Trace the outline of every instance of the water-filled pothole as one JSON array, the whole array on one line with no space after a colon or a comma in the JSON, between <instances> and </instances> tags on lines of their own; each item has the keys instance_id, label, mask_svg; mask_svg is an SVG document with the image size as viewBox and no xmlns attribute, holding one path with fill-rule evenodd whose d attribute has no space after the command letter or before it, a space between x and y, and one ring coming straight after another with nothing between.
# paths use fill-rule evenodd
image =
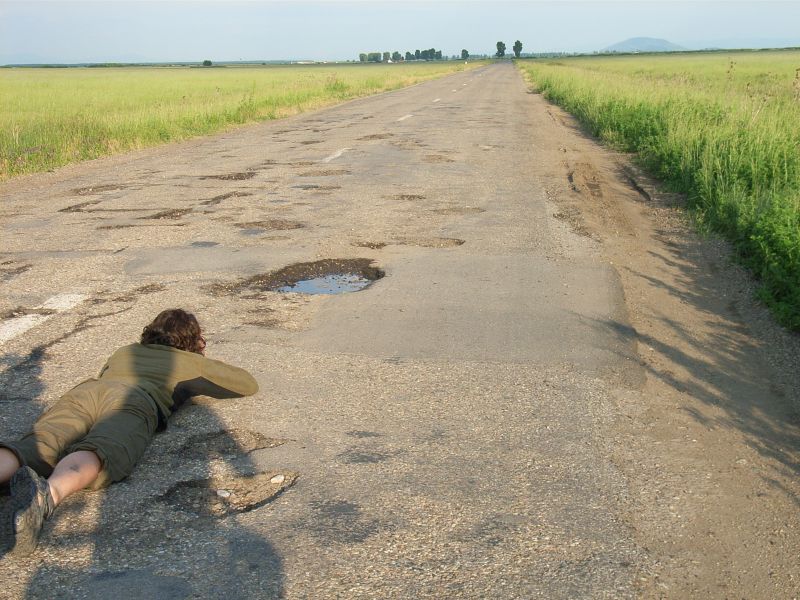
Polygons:
<instances>
[{"instance_id":1,"label":"water-filled pothole","mask_svg":"<svg viewBox=\"0 0 800 600\"><path fill-rule=\"evenodd\" d=\"M355 259L325 259L312 262L298 263L267 273L258 275L228 284L217 284L207 287L208 291L214 295L227 294L239 295L247 290L290 292L310 294L335 294L358 291L367 287L375 281L385 276L384 271L372 265L372 259L359 258Z\"/></svg>"},{"instance_id":2,"label":"water-filled pothole","mask_svg":"<svg viewBox=\"0 0 800 600\"><path fill-rule=\"evenodd\" d=\"M372 281L358 274L333 274L305 280L301 280L293 284L280 287L277 291L310 294L324 294L328 295L358 291L370 285Z\"/></svg>"}]
</instances>

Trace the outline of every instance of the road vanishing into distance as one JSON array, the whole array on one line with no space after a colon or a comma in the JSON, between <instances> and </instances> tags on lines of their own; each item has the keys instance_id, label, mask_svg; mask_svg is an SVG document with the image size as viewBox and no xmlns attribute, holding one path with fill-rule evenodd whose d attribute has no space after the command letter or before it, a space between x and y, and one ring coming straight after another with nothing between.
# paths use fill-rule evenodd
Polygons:
<instances>
[{"instance_id":1,"label":"road vanishing into distance","mask_svg":"<svg viewBox=\"0 0 800 600\"><path fill-rule=\"evenodd\" d=\"M252 398L216 401L201 398L179 410L129 479L101 492L70 497L46 525L40 546L30 559L0 558L0 578L8 598L52 598L795 598L800 590L800 512L797 338L778 329L753 300L752 281L729 260L725 244L693 235L677 207L681 200L655 189L624 157L603 149L527 85L512 64L495 64L300 116L86 163L1 184L0 424L3 438L21 436L44 407L99 369L113 349L137 340L143 326L161 309L179 306L195 312L208 335L208 354L254 372L262 389ZM381 277L361 291L328 296L275 291L276 282L290 285L303 276L337 273ZM1 517L8 519L8 498L0 498Z\"/></svg>"}]
</instances>

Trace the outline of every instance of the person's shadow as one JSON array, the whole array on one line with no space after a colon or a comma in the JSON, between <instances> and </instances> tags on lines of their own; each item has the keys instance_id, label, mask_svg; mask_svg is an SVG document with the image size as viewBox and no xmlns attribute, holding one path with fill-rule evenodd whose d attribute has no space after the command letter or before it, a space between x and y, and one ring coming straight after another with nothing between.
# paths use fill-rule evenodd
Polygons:
<instances>
[{"instance_id":1,"label":"person's shadow","mask_svg":"<svg viewBox=\"0 0 800 600\"><path fill-rule=\"evenodd\" d=\"M194 597L259 598L282 598L285 591L282 561L269 541L241 525L236 514L262 508L294 482L296 474L275 472L259 474L250 453L282 443L248 430L228 430L212 408L214 402L234 402L243 400L200 400L187 404L172 417L166 432L157 435L130 477L99 492L79 492L65 501L45 524L37 551L19 566L37 568L27 587L26 598L178 599Z\"/></svg>"}]
</instances>

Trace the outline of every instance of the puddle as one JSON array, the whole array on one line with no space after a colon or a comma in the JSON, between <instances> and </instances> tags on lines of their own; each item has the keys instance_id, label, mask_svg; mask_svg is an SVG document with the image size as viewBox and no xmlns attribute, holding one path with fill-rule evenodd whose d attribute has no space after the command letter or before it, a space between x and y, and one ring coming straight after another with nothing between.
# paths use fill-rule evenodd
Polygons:
<instances>
[{"instance_id":1,"label":"puddle","mask_svg":"<svg viewBox=\"0 0 800 600\"><path fill-rule=\"evenodd\" d=\"M329 295L359 291L370 285L372 281L358 274L347 274L339 275L333 274L311 279L298 281L294 284L280 287L277 291L310 294L318 294Z\"/></svg>"},{"instance_id":2,"label":"puddle","mask_svg":"<svg viewBox=\"0 0 800 600\"><path fill-rule=\"evenodd\" d=\"M373 259L359 258L357 259L327 259L311 262L293 264L278 270L240 280L238 282L215 284L207 287L206 290L213 295L240 295L248 290L290 292L310 294L334 294L358 291L367 287L373 282L385 276L384 271L372 265Z\"/></svg>"},{"instance_id":3,"label":"puddle","mask_svg":"<svg viewBox=\"0 0 800 600\"><path fill-rule=\"evenodd\" d=\"M161 496L159 500L178 509L204 517L223 518L229 515L251 511L269 503L294 484L299 475L294 472L271 471L247 477L214 477L207 479L180 482L174 485Z\"/></svg>"},{"instance_id":4,"label":"puddle","mask_svg":"<svg viewBox=\"0 0 800 600\"><path fill-rule=\"evenodd\" d=\"M208 241L195 241L190 244L191 247L204 248L205 248L217 246L220 244L218 242Z\"/></svg>"}]
</instances>

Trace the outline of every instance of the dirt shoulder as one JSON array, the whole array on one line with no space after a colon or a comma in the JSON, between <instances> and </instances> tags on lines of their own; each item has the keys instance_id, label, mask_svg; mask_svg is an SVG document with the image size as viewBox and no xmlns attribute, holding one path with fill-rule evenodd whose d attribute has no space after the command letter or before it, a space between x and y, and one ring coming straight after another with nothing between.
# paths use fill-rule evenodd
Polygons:
<instances>
[{"instance_id":1,"label":"dirt shoulder","mask_svg":"<svg viewBox=\"0 0 800 600\"><path fill-rule=\"evenodd\" d=\"M793 598L800 584L800 536L798 466L800 462L800 379L797 368L800 337L780 328L754 299L755 281L733 261L730 245L716 238L697 235L688 221L681 197L664 193L625 157L603 148L582 131L571 116L536 95L541 112L537 142L544 167L542 176L556 216L566 222L576 234L597 240L597 252L617 270L624 288L631 329L616 327L616 335L635 341L647 379L640 391L618 391L620 417L606 432L607 449L629 482L630 525L651 556L650 572L640 576L642 597L692 597Z\"/></svg>"}]
</instances>

